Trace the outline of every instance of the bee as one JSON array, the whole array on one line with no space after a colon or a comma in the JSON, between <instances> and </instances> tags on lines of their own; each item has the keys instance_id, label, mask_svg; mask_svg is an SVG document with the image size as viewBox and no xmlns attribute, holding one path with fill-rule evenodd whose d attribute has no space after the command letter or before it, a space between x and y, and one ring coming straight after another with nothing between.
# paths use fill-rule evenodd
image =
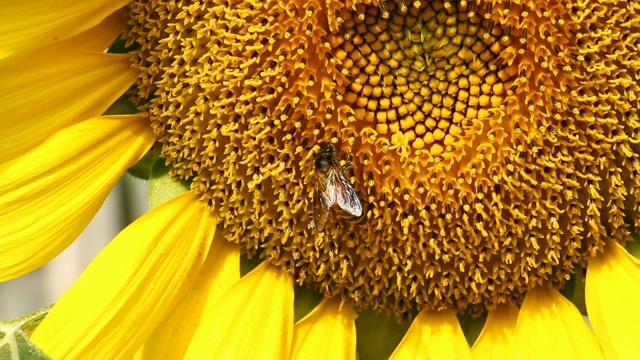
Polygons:
<instances>
[{"instance_id":1,"label":"bee","mask_svg":"<svg viewBox=\"0 0 640 360\"><path fill-rule=\"evenodd\" d=\"M353 186L346 178L343 172L349 165L341 166L337 158L337 152L333 145L329 144L324 144L320 151L315 157L315 184L313 214L313 221L310 227L316 227L322 232L326 219L330 209L335 205L350 214L356 217L362 216L363 210L361 202Z\"/></svg>"}]
</instances>

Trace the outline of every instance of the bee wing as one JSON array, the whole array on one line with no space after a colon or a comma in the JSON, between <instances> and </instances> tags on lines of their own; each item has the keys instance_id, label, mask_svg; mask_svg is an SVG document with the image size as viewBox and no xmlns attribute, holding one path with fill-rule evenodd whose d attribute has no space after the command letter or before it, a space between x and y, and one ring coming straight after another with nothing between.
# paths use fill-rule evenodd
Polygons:
<instances>
[{"instance_id":1,"label":"bee wing","mask_svg":"<svg viewBox=\"0 0 640 360\"><path fill-rule=\"evenodd\" d=\"M346 178L341 171L335 171L335 178L333 182L336 188L335 195L335 201L341 209L356 217L360 217L363 212L362 205L357 193L350 182Z\"/></svg>"},{"instance_id":2,"label":"bee wing","mask_svg":"<svg viewBox=\"0 0 640 360\"><path fill-rule=\"evenodd\" d=\"M329 176L325 177L316 173L316 181L314 193L313 216L314 225L321 231L324 227L329 210L336 202L335 187L330 180Z\"/></svg>"}]
</instances>

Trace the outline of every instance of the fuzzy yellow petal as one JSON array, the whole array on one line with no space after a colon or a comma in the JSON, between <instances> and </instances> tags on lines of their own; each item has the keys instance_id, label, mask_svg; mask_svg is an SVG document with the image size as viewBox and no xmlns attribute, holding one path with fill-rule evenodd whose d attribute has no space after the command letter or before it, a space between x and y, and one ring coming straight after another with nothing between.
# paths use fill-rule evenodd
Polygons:
<instances>
[{"instance_id":1,"label":"fuzzy yellow petal","mask_svg":"<svg viewBox=\"0 0 640 360\"><path fill-rule=\"evenodd\" d=\"M47 136L64 127L83 120L101 115L114 101L126 91L136 78L136 72L132 69L127 55L119 55L85 52L46 50L36 56L21 56L0 60L0 138L0 164L23 154L43 141Z\"/></svg>"},{"instance_id":2,"label":"fuzzy yellow petal","mask_svg":"<svg viewBox=\"0 0 640 360\"><path fill-rule=\"evenodd\" d=\"M108 48L128 26L125 11L119 10L106 17L102 22L75 36L50 46L50 48L57 48L66 51L72 50L76 51L81 50L102 52ZM37 50L31 54L39 54Z\"/></svg>"},{"instance_id":3,"label":"fuzzy yellow petal","mask_svg":"<svg viewBox=\"0 0 640 360\"><path fill-rule=\"evenodd\" d=\"M391 360L434 359L471 359L471 353L461 328L454 312L450 310L436 311L422 310L415 319L404 337L390 358Z\"/></svg>"},{"instance_id":4,"label":"fuzzy yellow petal","mask_svg":"<svg viewBox=\"0 0 640 360\"><path fill-rule=\"evenodd\" d=\"M279 268L265 262L244 277L227 291L214 306L211 312L205 314L201 325L196 331L185 357L191 359L287 359L291 345L293 328L293 280Z\"/></svg>"},{"instance_id":5,"label":"fuzzy yellow petal","mask_svg":"<svg viewBox=\"0 0 640 360\"><path fill-rule=\"evenodd\" d=\"M550 287L541 286L531 289L526 295L519 314L513 341L514 351L513 358L526 359L603 359L602 353L593 334L584 320L578 309L558 292Z\"/></svg>"},{"instance_id":6,"label":"fuzzy yellow petal","mask_svg":"<svg viewBox=\"0 0 640 360\"><path fill-rule=\"evenodd\" d=\"M0 166L0 281L8 280L32 271L45 263L62 251L79 235L100 207L111 189L115 185L126 169L134 164L144 155L154 142L154 137L147 120L136 116L111 116L92 119L64 129L49 138L32 151L23 156Z\"/></svg>"},{"instance_id":7,"label":"fuzzy yellow petal","mask_svg":"<svg viewBox=\"0 0 640 360\"><path fill-rule=\"evenodd\" d=\"M32 335L31 340L48 354L58 359L130 359L160 322L191 287L205 260L215 231L217 219L209 209L205 207L194 192L188 192L152 210L122 231L96 258L70 289L64 294Z\"/></svg>"},{"instance_id":8,"label":"fuzzy yellow petal","mask_svg":"<svg viewBox=\"0 0 640 360\"><path fill-rule=\"evenodd\" d=\"M640 262L635 258L629 255L623 247L616 243L612 243L606 249L604 253L589 261L587 268L586 287L585 291L587 309L594 333L607 358L612 359L631 359L640 358L640 342L638 338L638 329L640 325Z\"/></svg>"},{"instance_id":9,"label":"fuzzy yellow petal","mask_svg":"<svg viewBox=\"0 0 640 360\"><path fill-rule=\"evenodd\" d=\"M356 333L355 320L357 316L352 304L348 303L341 306L341 300L336 298L324 299L314 310L294 325L293 343L290 359L340 359L345 360L356 359Z\"/></svg>"},{"instance_id":10,"label":"fuzzy yellow petal","mask_svg":"<svg viewBox=\"0 0 640 360\"><path fill-rule=\"evenodd\" d=\"M505 358L506 354L513 354L513 345L512 343L518 315L518 308L512 304L501 304L495 309L490 311L483 329L477 340L472 348L472 354L474 359L491 360L500 360Z\"/></svg>"},{"instance_id":11,"label":"fuzzy yellow petal","mask_svg":"<svg viewBox=\"0 0 640 360\"><path fill-rule=\"evenodd\" d=\"M27 1L1 1L0 6L0 59L10 56L14 54L53 44L76 35L98 24L110 14L127 4L128 0L31 0Z\"/></svg>"},{"instance_id":12,"label":"fuzzy yellow petal","mask_svg":"<svg viewBox=\"0 0 640 360\"><path fill-rule=\"evenodd\" d=\"M223 232L216 232L208 257L202 269L192 287L178 303L165 319L161 322L142 348L136 355L136 359L161 360L182 359L197 327L203 320L203 314L208 313L212 310L215 303L225 291L240 279L240 254L238 246L225 240Z\"/></svg>"}]
</instances>

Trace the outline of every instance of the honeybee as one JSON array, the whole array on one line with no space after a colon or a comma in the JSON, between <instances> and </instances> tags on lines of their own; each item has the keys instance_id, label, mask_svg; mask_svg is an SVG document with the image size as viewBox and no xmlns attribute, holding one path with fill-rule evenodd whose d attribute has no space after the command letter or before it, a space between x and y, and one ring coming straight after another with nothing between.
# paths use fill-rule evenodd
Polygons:
<instances>
[{"instance_id":1,"label":"honeybee","mask_svg":"<svg viewBox=\"0 0 640 360\"><path fill-rule=\"evenodd\" d=\"M329 144L324 144L320 151L315 157L315 184L313 214L313 221L310 227L316 227L322 232L326 219L330 209L335 205L350 214L356 217L362 216L363 212L362 204L355 190L352 185L346 178L343 172L349 165L341 166L337 158L337 152L333 145Z\"/></svg>"}]
</instances>

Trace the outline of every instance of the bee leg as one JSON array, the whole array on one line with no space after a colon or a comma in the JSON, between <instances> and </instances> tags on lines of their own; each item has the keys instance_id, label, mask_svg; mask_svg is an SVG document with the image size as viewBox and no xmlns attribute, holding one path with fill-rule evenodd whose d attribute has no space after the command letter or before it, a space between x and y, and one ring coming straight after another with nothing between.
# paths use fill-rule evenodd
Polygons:
<instances>
[{"instance_id":1,"label":"bee leg","mask_svg":"<svg viewBox=\"0 0 640 360\"><path fill-rule=\"evenodd\" d=\"M349 154L347 154L345 161L344 159L344 164L341 168L343 172L347 169L351 167L353 162L353 156L350 152Z\"/></svg>"}]
</instances>

